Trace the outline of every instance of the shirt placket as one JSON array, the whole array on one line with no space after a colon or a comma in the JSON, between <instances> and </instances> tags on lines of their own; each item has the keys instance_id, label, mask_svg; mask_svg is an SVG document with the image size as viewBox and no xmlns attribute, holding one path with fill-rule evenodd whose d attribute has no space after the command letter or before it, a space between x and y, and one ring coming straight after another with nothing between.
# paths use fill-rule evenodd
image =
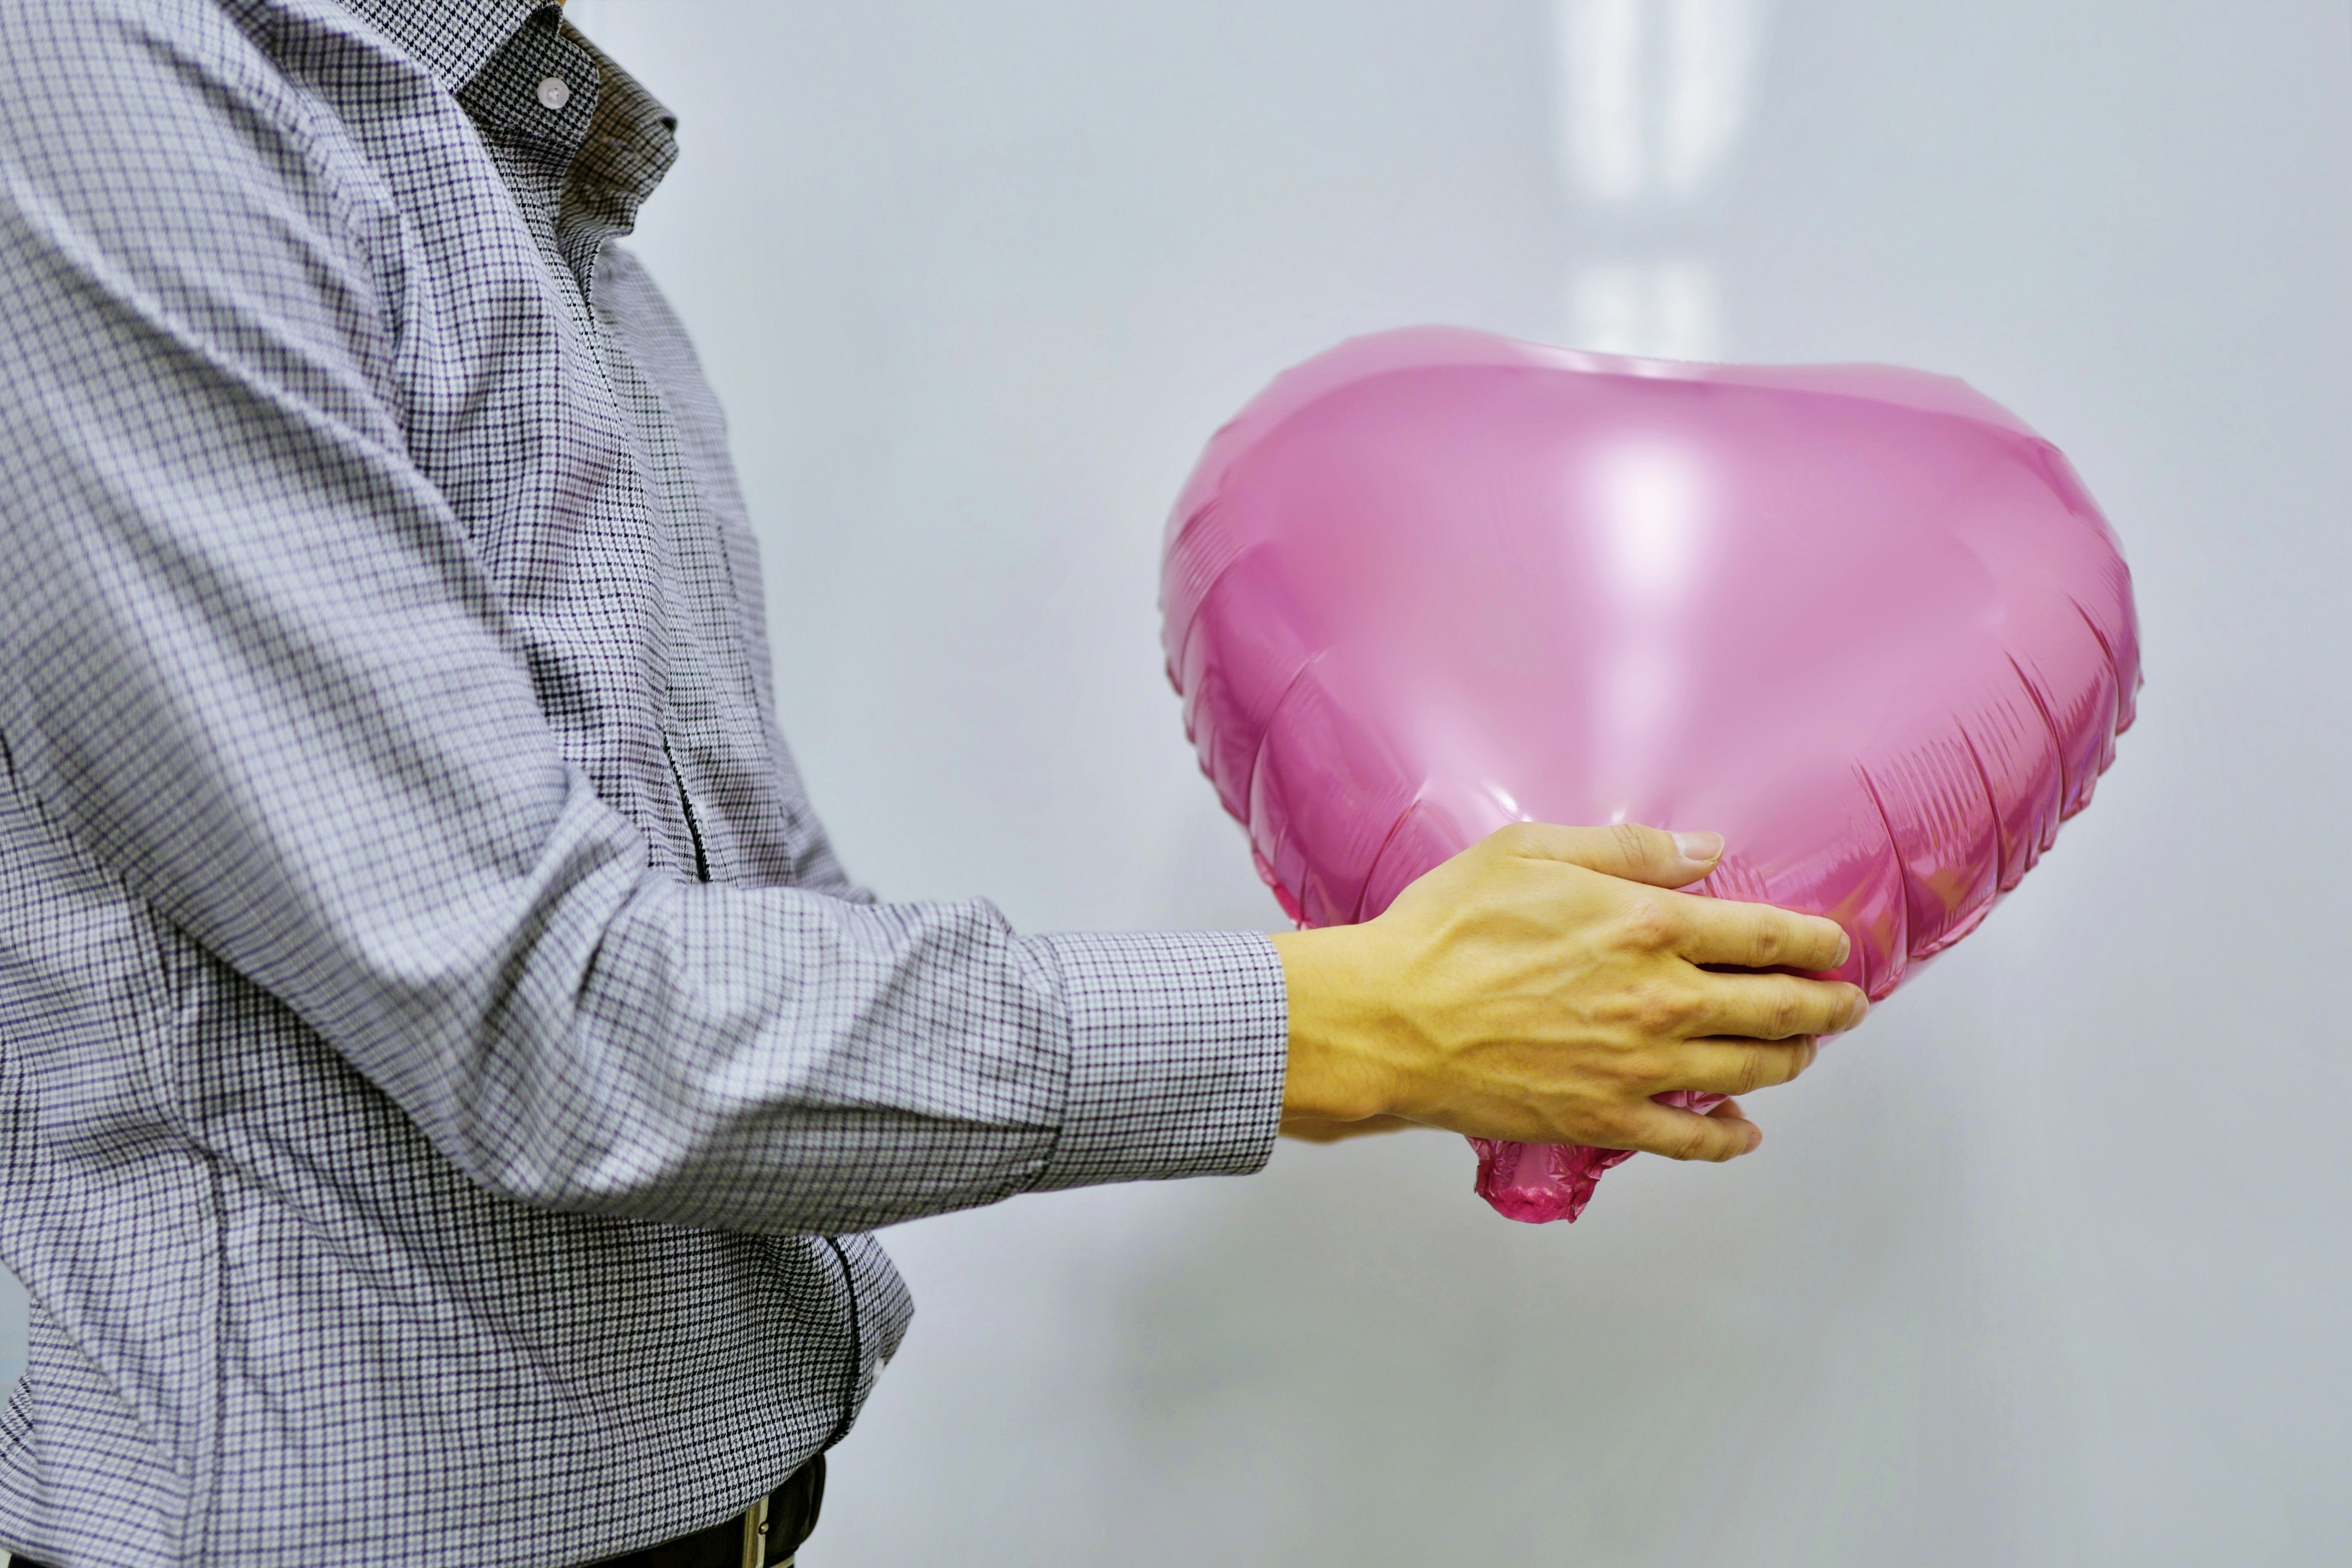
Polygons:
<instances>
[{"instance_id":1,"label":"shirt placket","mask_svg":"<svg viewBox=\"0 0 2352 1568\"><path fill-rule=\"evenodd\" d=\"M651 528L666 632L657 662L661 689L660 743L675 791L677 816L665 825L678 846L674 860L701 880L724 879L737 871L723 810L711 809L722 776L740 770L743 759L729 759L730 738L761 735L746 650L734 621L733 563L705 504L664 401L594 307L597 266L606 241L630 229L636 207L675 155L666 111L562 21L554 7L544 7L483 70L463 95L516 182L518 199L625 436Z\"/></svg>"}]
</instances>

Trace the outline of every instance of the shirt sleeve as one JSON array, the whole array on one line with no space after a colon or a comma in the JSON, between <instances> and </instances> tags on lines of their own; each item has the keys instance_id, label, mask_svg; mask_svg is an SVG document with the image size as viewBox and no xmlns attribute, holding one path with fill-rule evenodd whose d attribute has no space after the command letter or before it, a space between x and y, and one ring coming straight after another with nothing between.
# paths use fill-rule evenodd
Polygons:
<instances>
[{"instance_id":1,"label":"shirt sleeve","mask_svg":"<svg viewBox=\"0 0 2352 1568\"><path fill-rule=\"evenodd\" d=\"M646 841L566 763L536 700L523 648L457 517L404 454L393 372L399 347L355 220L351 171L320 164L309 106L255 52L146 7L0 9L0 763L72 837L211 954L280 1000L395 1102L475 1182L523 1203L715 1227L778 1231L857 1228L1055 1185L1255 1170L1268 1156L1278 1114L1286 1021L1280 965L1262 936L1225 933L1020 936L986 903L866 904L803 889L696 884L649 868ZM26 62L58 59L64 16L89 29L72 49L103 61L85 88L28 78Z\"/></svg>"}]
</instances>

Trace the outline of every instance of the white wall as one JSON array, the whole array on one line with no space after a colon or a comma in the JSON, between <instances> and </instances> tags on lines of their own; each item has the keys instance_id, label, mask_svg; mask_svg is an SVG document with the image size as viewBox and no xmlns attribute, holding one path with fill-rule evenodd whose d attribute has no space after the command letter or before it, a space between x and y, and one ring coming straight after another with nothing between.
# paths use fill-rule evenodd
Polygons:
<instances>
[{"instance_id":1,"label":"white wall","mask_svg":"<svg viewBox=\"0 0 2352 1568\"><path fill-rule=\"evenodd\" d=\"M1885 359L1963 374L2065 446L2119 528L2138 574L2150 686L2097 805L1994 920L1798 1086L1758 1098L1767 1151L1727 1170L1635 1161L1576 1227L1514 1228L1476 1205L1465 1148L1437 1134L1280 1154L1263 1178L1055 1195L893 1232L922 1315L838 1462L814 1568L1008 1564L2305 1564L2352 1558L2342 953L2350 946L2347 709L2352 291L2352 22L2336 0L573 0L573 16L681 111L687 156L646 212L640 245L699 334L764 535L785 724L853 869L891 895L989 893L1028 926L1263 925L1277 918L1192 764L1158 667L1153 605L1160 516L1201 440L1268 374L1347 332L1419 320L1763 361Z\"/></svg>"},{"instance_id":2,"label":"white wall","mask_svg":"<svg viewBox=\"0 0 2352 1568\"><path fill-rule=\"evenodd\" d=\"M785 721L852 866L892 894L988 892L1029 925L1259 924L1276 918L1192 766L1158 668L1153 604L1160 516L1201 440L1274 370L1349 331L1420 320L1759 360L1886 359L1963 374L2064 444L2116 520L2139 574L2150 687L2098 804L2000 916L1798 1087L1759 1099L1768 1152L1730 1170L1635 1162L1574 1229L1510 1227L1469 1195L1467 1152L1443 1135L1281 1154L1262 1179L1033 1199L894 1234L923 1315L839 1462L815 1564L912 1563L2303 1564L2352 1557L2352 1436L2341 991L2347 910L2347 350L2352 350L2352 21L2334 0L1783 0L1771 14L1737 0L1024 0L692 5L574 0L579 18L679 109L687 156L647 213L641 244L701 336L766 539Z\"/></svg>"}]
</instances>

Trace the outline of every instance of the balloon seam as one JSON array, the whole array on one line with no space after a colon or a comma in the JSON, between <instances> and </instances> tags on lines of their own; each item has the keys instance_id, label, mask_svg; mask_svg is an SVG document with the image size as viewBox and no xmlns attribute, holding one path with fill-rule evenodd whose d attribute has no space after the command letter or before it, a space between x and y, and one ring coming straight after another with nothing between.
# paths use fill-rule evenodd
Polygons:
<instances>
[{"instance_id":1,"label":"balloon seam","mask_svg":"<svg viewBox=\"0 0 2352 1568\"><path fill-rule=\"evenodd\" d=\"M1297 688L1325 655L1318 652L1307 660L1286 685L1281 694L1267 709L1265 726L1253 752L1252 762L1243 792L1244 808L1255 815L1255 782L1275 733L1276 721ZM1287 889L1303 911L1306 907L1302 889ZM1288 837L1286 829L1273 847L1277 854ZM1275 856L1270 854L1264 857L1269 870L1275 866ZM1307 924L1302 916L1299 924Z\"/></svg>"},{"instance_id":2,"label":"balloon seam","mask_svg":"<svg viewBox=\"0 0 2352 1568\"><path fill-rule=\"evenodd\" d=\"M1375 878L1384 863L1388 851L1422 802L1428 786L1425 779L1381 840L1381 846L1367 864L1366 873L1348 924L1361 923L1364 918L1364 908Z\"/></svg>"},{"instance_id":3,"label":"balloon seam","mask_svg":"<svg viewBox=\"0 0 2352 1568\"><path fill-rule=\"evenodd\" d=\"M2101 647L2114 680L2116 695L2110 718L2109 733L2113 735L2121 733L2121 715L2125 700L2120 668L2109 640L2087 610L2073 595L2069 594L2067 598Z\"/></svg>"},{"instance_id":4,"label":"balloon seam","mask_svg":"<svg viewBox=\"0 0 2352 1568\"><path fill-rule=\"evenodd\" d=\"M2005 657L2025 689L2053 743L2060 773L2060 819L2064 820L2076 781L2070 777L2066 746L2040 688L2011 653Z\"/></svg>"},{"instance_id":5,"label":"balloon seam","mask_svg":"<svg viewBox=\"0 0 2352 1568\"><path fill-rule=\"evenodd\" d=\"M1983 789L1995 847L1996 859L1994 899L2010 883L2008 875L2012 852L2007 829L1989 773L1965 724L1958 726L1958 732Z\"/></svg>"},{"instance_id":6,"label":"balloon seam","mask_svg":"<svg viewBox=\"0 0 2352 1568\"><path fill-rule=\"evenodd\" d=\"M1896 914L1902 924L1901 941L1888 944L1895 973L1886 979L1885 992L1874 985L1868 988L1874 1000L1879 999L1899 983L1911 960L1910 942L1908 869L1896 836L1874 783L1866 766L1857 763L1854 769L1881 824L1887 846L1887 857L1894 868L1897 895Z\"/></svg>"}]
</instances>

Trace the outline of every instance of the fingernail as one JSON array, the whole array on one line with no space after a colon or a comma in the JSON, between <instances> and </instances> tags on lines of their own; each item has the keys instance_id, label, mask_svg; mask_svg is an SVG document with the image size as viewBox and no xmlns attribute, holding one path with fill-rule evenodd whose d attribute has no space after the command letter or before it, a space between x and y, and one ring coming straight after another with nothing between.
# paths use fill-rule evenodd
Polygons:
<instances>
[{"instance_id":1,"label":"fingernail","mask_svg":"<svg viewBox=\"0 0 2352 1568\"><path fill-rule=\"evenodd\" d=\"M1852 957L1852 941L1850 936L1842 932L1841 944L1833 968L1843 966Z\"/></svg>"},{"instance_id":2,"label":"fingernail","mask_svg":"<svg viewBox=\"0 0 2352 1568\"><path fill-rule=\"evenodd\" d=\"M1846 1010L1845 1019L1842 1032L1852 1030L1865 1020L1870 1011L1870 1004L1866 995L1857 994L1851 1001Z\"/></svg>"},{"instance_id":3,"label":"fingernail","mask_svg":"<svg viewBox=\"0 0 2352 1568\"><path fill-rule=\"evenodd\" d=\"M1678 853L1686 861L1702 864L1712 862L1719 858L1725 849L1725 840L1719 833L1702 832L1677 832L1671 834Z\"/></svg>"},{"instance_id":4,"label":"fingernail","mask_svg":"<svg viewBox=\"0 0 2352 1568\"><path fill-rule=\"evenodd\" d=\"M1760 1127L1750 1122L1748 1130L1747 1145L1747 1152L1752 1153L1759 1147L1763 1137Z\"/></svg>"}]
</instances>

